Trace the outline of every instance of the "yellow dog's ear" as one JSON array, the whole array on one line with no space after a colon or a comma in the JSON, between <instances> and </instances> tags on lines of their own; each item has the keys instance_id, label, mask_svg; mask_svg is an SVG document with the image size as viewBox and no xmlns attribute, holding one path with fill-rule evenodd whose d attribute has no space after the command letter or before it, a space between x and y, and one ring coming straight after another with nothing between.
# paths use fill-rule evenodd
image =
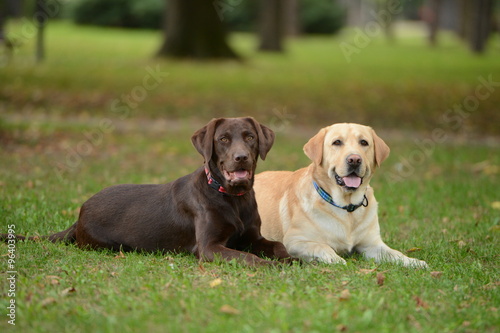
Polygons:
<instances>
[{"instance_id":1,"label":"yellow dog's ear","mask_svg":"<svg viewBox=\"0 0 500 333\"><path fill-rule=\"evenodd\" d=\"M373 129L372 130L372 134L374 142L375 160L375 165L379 167L384 160L389 156L390 150L390 149L386 143L377 135Z\"/></svg>"},{"instance_id":2,"label":"yellow dog's ear","mask_svg":"<svg viewBox=\"0 0 500 333\"><path fill-rule=\"evenodd\" d=\"M326 130L327 129L323 128L313 137L304 145L303 149L305 154L317 165L321 165L323 157L323 153L324 139L326 134Z\"/></svg>"}]
</instances>

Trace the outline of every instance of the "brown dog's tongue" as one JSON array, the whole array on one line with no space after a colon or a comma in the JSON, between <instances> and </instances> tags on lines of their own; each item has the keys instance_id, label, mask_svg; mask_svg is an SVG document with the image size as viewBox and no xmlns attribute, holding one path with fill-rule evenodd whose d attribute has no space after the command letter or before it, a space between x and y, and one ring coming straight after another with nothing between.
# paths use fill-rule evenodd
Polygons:
<instances>
[{"instance_id":1,"label":"brown dog's tongue","mask_svg":"<svg viewBox=\"0 0 500 333\"><path fill-rule=\"evenodd\" d=\"M247 178L248 174L248 171L244 170L239 170L241 171L236 171L232 173L235 177L234 178ZM234 177L230 177L232 178Z\"/></svg>"},{"instance_id":2,"label":"brown dog's tongue","mask_svg":"<svg viewBox=\"0 0 500 333\"><path fill-rule=\"evenodd\" d=\"M344 182L347 187L358 188L361 184L361 178L357 176L353 175L350 175L342 178Z\"/></svg>"}]
</instances>

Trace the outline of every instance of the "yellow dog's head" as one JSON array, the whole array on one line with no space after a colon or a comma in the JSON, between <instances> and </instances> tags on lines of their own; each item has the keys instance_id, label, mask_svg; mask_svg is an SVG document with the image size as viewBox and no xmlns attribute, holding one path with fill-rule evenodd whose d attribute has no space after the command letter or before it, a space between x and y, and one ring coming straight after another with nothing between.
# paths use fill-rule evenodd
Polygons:
<instances>
[{"instance_id":1,"label":"yellow dog's head","mask_svg":"<svg viewBox=\"0 0 500 333\"><path fill-rule=\"evenodd\" d=\"M318 167L324 170L325 174L344 190L350 192L355 191L363 184L367 185L373 174L375 169L388 157L390 150L386 143L379 137L371 127L357 124L347 123L342 123L329 126L322 129L313 137L308 141L304 147L304 152L313 162Z\"/></svg>"}]
</instances>

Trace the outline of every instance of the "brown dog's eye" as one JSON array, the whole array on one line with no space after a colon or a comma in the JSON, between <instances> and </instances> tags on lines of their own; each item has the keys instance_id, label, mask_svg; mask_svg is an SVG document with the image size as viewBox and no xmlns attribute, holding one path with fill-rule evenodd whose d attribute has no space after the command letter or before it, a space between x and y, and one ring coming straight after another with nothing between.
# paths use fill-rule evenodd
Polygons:
<instances>
[{"instance_id":1,"label":"brown dog's eye","mask_svg":"<svg viewBox=\"0 0 500 333\"><path fill-rule=\"evenodd\" d=\"M331 144L334 145L338 146L342 145L342 141L340 140L336 140Z\"/></svg>"},{"instance_id":2,"label":"brown dog's eye","mask_svg":"<svg viewBox=\"0 0 500 333\"><path fill-rule=\"evenodd\" d=\"M252 141L256 138L252 135L248 135L246 138L247 141Z\"/></svg>"},{"instance_id":3,"label":"brown dog's eye","mask_svg":"<svg viewBox=\"0 0 500 333\"><path fill-rule=\"evenodd\" d=\"M369 145L367 141L365 140L360 140L360 144L363 146L368 146Z\"/></svg>"},{"instance_id":4,"label":"brown dog's eye","mask_svg":"<svg viewBox=\"0 0 500 333\"><path fill-rule=\"evenodd\" d=\"M228 143L229 141L230 140L226 137L222 137L218 140L224 143Z\"/></svg>"}]
</instances>

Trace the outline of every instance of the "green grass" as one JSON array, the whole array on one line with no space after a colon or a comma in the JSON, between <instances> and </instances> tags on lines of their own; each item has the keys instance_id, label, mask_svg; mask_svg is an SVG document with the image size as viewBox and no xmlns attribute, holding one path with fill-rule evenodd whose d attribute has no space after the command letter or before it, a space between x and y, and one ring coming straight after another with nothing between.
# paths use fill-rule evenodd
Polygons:
<instances>
[{"instance_id":1,"label":"green grass","mask_svg":"<svg viewBox=\"0 0 500 333\"><path fill-rule=\"evenodd\" d=\"M388 139L393 154L382 167L373 182L380 205L379 211L383 238L392 247L427 261L430 270L414 270L391 264L377 265L358 256L347 259L347 266L318 264L277 268L251 269L235 263L198 263L194 256L127 253L124 258L116 258L116 253L80 250L76 247L43 243L17 243L17 307L16 330L41 332L68 331L101 332L128 331L189 332L201 330L208 332L234 331L253 332L352 331L387 332L493 332L498 328L500 296L498 290L498 235L499 211L493 208L493 202L498 200L497 190L499 157L496 149L483 146L452 145L436 147L432 158L419 165L419 171L399 182L389 177L404 156L409 156L414 149L410 142ZM37 135L27 122L25 127L10 127L4 134L0 157L2 230L6 225L15 224L18 233L45 234L65 228L75 221L80 204L103 187L118 183L155 183L169 181L192 171L202 163L202 159L190 145L189 137L196 128L185 125L178 130L147 131L145 126L133 127L123 133L111 132L77 167L64 171L61 179L53 169L66 160L68 152L63 146L78 147L84 132L93 128L38 130ZM260 162L259 169L300 168L308 163L300 149L310 134L299 134L281 133L266 161ZM8 303L6 274L2 274L0 284L3 295L0 308L5 309ZM382 287L377 282L377 272L386 276ZM3 316L0 327L12 329ZM0 245L1 253L7 255L7 245ZM210 285L219 278L220 285ZM431 272L442 272L434 278Z\"/></svg>"},{"instance_id":2,"label":"green grass","mask_svg":"<svg viewBox=\"0 0 500 333\"><path fill-rule=\"evenodd\" d=\"M301 147L320 127L342 120L356 121L374 126L391 148L391 155L372 181L378 201L382 237L389 246L428 262L430 270L414 270L387 263L379 265L356 255L347 259L347 266L312 264L252 269L236 263L200 263L191 255L173 255L126 253L124 258L107 251L83 251L73 246L26 242L16 244L16 327L8 324L7 246L0 243L0 330L31 332L306 332L497 332L500 321L498 307L500 303L498 254L500 214L498 188L500 161L497 139L485 139L479 134L498 135L498 94L493 94L455 130L438 121L443 112L473 93L479 77L492 73L496 82L500 67L493 47L483 59L471 55L452 38L446 37L441 47L431 51L418 39L403 38L386 53L383 41L376 40L348 64L337 49L340 40L351 40L349 34L339 38L311 37L288 42L286 56L259 54L253 51L255 40L249 35L235 35L234 44L248 59L244 64L179 62L150 59L161 37L154 32L78 28L65 23L54 23L48 27L48 58L45 64L35 68L29 53L30 41L18 51L11 65L0 69L0 232L13 223L18 234L42 235L65 229L76 220L81 203L105 186L121 183L163 183L185 175L200 166L203 160L188 140L194 131L215 116L253 115L276 130L277 140L266 161L259 161L259 170L296 169L308 164ZM146 67L159 65L170 73L165 82L122 118L111 110L112 101L141 85ZM433 129L442 129L448 137L444 140L431 140ZM378 272L385 277L382 285L377 282Z\"/></svg>"}]
</instances>

